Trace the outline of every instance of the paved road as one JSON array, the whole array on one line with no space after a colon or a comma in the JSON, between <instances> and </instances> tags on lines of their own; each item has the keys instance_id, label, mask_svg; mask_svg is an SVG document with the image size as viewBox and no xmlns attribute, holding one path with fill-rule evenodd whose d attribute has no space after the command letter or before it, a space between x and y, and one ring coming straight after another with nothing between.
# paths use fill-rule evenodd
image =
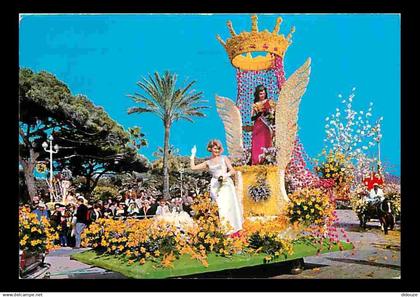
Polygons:
<instances>
[{"instance_id":1,"label":"paved road","mask_svg":"<svg viewBox=\"0 0 420 297\"><path fill-rule=\"evenodd\" d=\"M357 217L352 210L337 210L339 221L338 227L344 229L355 246L355 250L330 253L317 256L305 257L305 270L299 275L288 274L288 269L282 263L252 267L234 270L196 275L192 278L262 278L285 279L306 278L343 279L347 278L380 279L400 278L400 236L399 225L387 235L383 234L377 221L369 221L366 232L360 229ZM50 271L51 279L64 278L125 278L121 274L110 272L100 268L90 266L74 260L70 260L70 255L83 250L73 250L69 248L64 248L52 252L47 256L46 261L51 264Z\"/></svg>"},{"instance_id":2,"label":"paved road","mask_svg":"<svg viewBox=\"0 0 420 297\"><path fill-rule=\"evenodd\" d=\"M51 252L46 256L45 262L51 264L49 271L51 279L106 279L125 278L123 275L100 268L91 266L75 260L70 259L70 256L75 253L82 252L88 249L83 249L76 250L69 247L64 247L60 249Z\"/></svg>"}]
</instances>

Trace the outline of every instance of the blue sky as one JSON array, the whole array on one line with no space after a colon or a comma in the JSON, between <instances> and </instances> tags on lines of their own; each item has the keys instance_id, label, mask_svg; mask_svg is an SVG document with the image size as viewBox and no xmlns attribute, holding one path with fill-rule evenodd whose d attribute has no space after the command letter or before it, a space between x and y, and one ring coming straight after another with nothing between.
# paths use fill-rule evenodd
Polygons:
<instances>
[{"instance_id":1,"label":"blue sky","mask_svg":"<svg viewBox=\"0 0 420 297\"><path fill-rule=\"evenodd\" d=\"M68 85L74 94L84 94L96 104L104 107L111 117L126 128L136 125L141 127L150 145L140 152L150 159L157 147L163 145L163 130L159 118L149 114L127 115L127 109L135 104L126 95L139 91L136 82L154 71L163 72L167 70L177 73L181 84L196 79L195 90L204 92L203 99L208 100L207 118L197 118L194 124L183 121L174 124L171 133L170 143L179 148L182 155L188 155L192 146L197 145L199 158L206 155L205 147L209 139L218 138L225 142L224 128L215 108L215 94L236 99L236 83L235 70L231 64L224 49L215 37L218 33L225 41L230 35L225 21L232 20L236 33L251 30L250 14L216 14L212 15L184 14L68 15L24 15L20 22L19 51L20 67L28 67L37 72L43 70L51 72ZM292 25L297 27L284 59L286 78L294 72L309 56L312 60L312 69L310 81L299 111L299 135L307 153L311 156L317 155L323 147L325 118L341 104L337 94L342 94L345 99L355 86L354 108L367 110L368 102L374 102L373 117L384 116L381 158L395 165L394 172L400 174L400 16L396 14L259 14L258 23L260 30L273 30L277 16L284 17L280 31L287 36Z\"/></svg>"}]
</instances>

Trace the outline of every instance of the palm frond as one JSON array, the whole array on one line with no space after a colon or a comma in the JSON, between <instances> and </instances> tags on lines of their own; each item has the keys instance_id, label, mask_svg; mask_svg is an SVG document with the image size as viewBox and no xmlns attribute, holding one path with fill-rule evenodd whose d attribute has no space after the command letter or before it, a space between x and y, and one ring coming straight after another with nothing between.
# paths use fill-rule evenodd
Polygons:
<instances>
[{"instance_id":1,"label":"palm frond","mask_svg":"<svg viewBox=\"0 0 420 297\"><path fill-rule=\"evenodd\" d=\"M146 108L138 107L132 107L128 109L128 114L138 113L142 113L155 112L154 110Z\"/></svg>"}]
</instances>

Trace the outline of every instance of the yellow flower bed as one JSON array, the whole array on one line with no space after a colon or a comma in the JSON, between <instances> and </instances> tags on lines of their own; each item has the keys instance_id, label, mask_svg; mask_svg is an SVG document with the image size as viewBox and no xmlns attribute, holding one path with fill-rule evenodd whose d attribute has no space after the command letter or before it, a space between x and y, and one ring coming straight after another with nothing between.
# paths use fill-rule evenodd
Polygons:
<instances>
[{"instance_id":1,"label":"yellow flower bed","mask_svg":"<svg viewBox=\"0 0 420 297\"><path fill-rule=\"evenodd\" d=\"M32 252L45 252L50 250L54 248L54 241L58 239L58 234L51 226L47 219L43 216L41 221L38 220L37 215L29 212L26 208L22 208L19 212L19 245L20 249L25 251Z\"/></svg>"}]
</instances>

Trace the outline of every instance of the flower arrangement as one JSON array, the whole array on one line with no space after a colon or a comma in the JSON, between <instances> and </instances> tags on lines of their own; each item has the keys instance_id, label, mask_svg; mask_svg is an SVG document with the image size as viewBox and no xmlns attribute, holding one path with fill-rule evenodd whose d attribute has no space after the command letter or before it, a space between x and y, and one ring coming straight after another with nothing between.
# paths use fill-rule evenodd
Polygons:
<instances>
[{"instance_id":1,"label":"flower arrangement","mask_svg":"<svg viewBox=\"0 0 420 297\"><path fill-rule=\"evenodd\" d=\"M248 189L249 196L256 202L265 201L271 196L271 189L268 183L267 184L266 176L260 176L255 184L249 186Z\"/></svg>"},{"instance_id":2,"label":"flower arrangement","mask_svg":"<svg viewBox=\"0 0 420 297\"><path fill-rule=\"evenodd\" d=\"M47 219L44 216L41 221L39 221L36 214L31 213L24 208L20 210L19 217L19 245L20 249L32 253L42 253L50 250L54 248L54 241L58 239L58 233L52 228Z\"/></svg>"},{"instance_id":3,"label":"flower arrangement","mask_svg":"<svg viewBox=\"0 0 420 297\"><path fill-rule=\"evenodd\" d=\"M359 185L352 191L351 191L349 196L350 198L350 205L353 211L357 212L355 213L360 213L364 212L367 208L368 204L363 198L365 196L369 195L369 194L363 185Z\"/></svg>"},{"instance_id":4,"label":"flower arrangement","mask_svg":"<svg viewBox=\"0 0 420 297\"><path fill-rule=\"evenodd\" d=\"M232 159L232 165L235 167L240 166L244 166L248 164L250 164L251 160L251 150L250 148L248 149L245 148L240 158L236 158Z\"/></svg>"},{"instance_id":5,"label":"flower arrangement","mask_svg":"<svg viewBox=\"0 0 420 297\"><path fill-rule=\"evenodd\" d=\"M331 216L333 209L328 196L325 192L320 189L316 188L305 188L292 193L289 197L291 201L288 206L287 210L289 219L291 223L297 222L304 225L309 225L313 224L320 225L325 225L327 218Z\"/></svg>"},{"instance_id":6,"label":"flower arrangement","mask_svg":"<svg viewBox=\"0 0 420 297\"><path fill-rule=\"evenodd\" d=\"M325 157L325 161L321 163L321 165L315 167L315 169L322 179L334 179L334 189L337 196L342 197L348 197L350 189L354 178L353 173L354 166L350 162L348 157L340 151L334 151L330 150L328 155L324 149L323 154Z\"/></svg>"},{"instance_id":7,"label":"flower arrangement","mask_svg":"<svg viewBox=\"0 0 420 297\"><path fill-rule=\"evenodd\" d=\"M259 155L260 161L261 161L260 164L265 165L276 165L277 163L276 156L277 150L275 147L271 147L267 148L263 147L262 149L263 153Z\"/></svg>"}]
</instances>

